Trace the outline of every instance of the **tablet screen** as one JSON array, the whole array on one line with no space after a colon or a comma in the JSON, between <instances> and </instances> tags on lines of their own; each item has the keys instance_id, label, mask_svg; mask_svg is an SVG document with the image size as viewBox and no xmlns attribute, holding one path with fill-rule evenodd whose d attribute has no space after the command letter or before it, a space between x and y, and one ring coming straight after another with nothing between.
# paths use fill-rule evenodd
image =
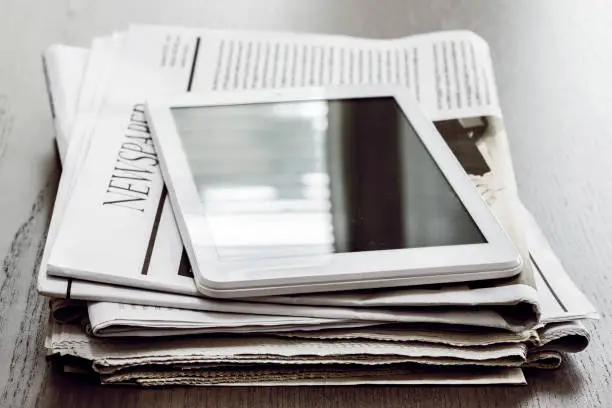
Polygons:
<instances>
[{"instance_id":1,"label":"tablet screen","mask_svg":"<svg viewBox=\"0 0 612 408\"><path fill-rule=\"evenodd\" d=\"M313 256L333 253L486 243L484 237L393 97L384 97L179 108L172 109L176 127L204 208L206 218L220 261L295 256Z\"/></svg>"}]
</instances>

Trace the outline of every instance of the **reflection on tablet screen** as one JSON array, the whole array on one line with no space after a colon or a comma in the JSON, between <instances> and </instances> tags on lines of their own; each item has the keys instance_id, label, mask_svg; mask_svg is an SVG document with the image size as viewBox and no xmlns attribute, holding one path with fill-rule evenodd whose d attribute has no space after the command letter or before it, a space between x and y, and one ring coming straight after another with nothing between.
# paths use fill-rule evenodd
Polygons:
<instances>
[{"instance_id":1,"label":"reflection on tablet screen","mask_svg":"<svg viewBox=\"0 0 612 408\"><path fill-rule=\"evenodd\" d=\"M173 108L172 112L204 209L220 260L298 256L312 256L333 253L482 243L486 240L392 97L201 107Z\"/></svg>"}]
</instances>

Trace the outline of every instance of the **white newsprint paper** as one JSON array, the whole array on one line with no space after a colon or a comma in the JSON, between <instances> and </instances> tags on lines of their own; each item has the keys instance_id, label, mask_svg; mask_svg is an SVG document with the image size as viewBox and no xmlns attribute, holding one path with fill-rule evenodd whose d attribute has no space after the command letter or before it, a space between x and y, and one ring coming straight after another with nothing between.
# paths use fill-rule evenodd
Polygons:
<instances>
[{"instance_id":1,"label":"white newsprint paper","mask_svg":"<svg viewBox=\"0 0 612 408\"><path fill-rule=\"evenodd\" d=\"M258 313L271 313L344 319L355 318L357 311L348 309L295 307L283 307L274 309L273 305L254 305L241 302L227 303L207 299L198 299L196 308L205 310ZM102 297L98 287L78 280L69 281L68 289L72 298L81 298L95 300L131 301L153 305L168 305L177 307L193 307L193 299L189 302L185 302L183 297L154 295L145 291L136 291L128 293L118 288L113 290L109 296ZM452 322L458 317L462 321L471 321L475 324L488 326L510 328L516 330L522 328L521 324L509 326L506 321L495 312L472 310L466 313L459 311L446 311L441 314L424 313L415 315L414 311L409 311L402 316L381 310L372 315L360 316L360 320L370 320L374 318L390 321L397 319L401 321L415 321L415 318L430 321ZM181 281L193 286L191 278L180 276ZM50 293L44 289L45 285L41 284L42 293ZM362 315L363 311L359 311L357 315ZM321 313L329 313L322 316ZM176 232L175 226L172 231Z\"/></svg>"},{"instance_id":2,"label":"white newsprint paper","mask_svg":"<svg viewBox=\"0 0 612 408\"><path fill-rule=\"evenodd\" d=\"M518 371L504 371L503 376L496 368L517 368L528 362L526 347L519 343L500 343L484 347L476 346L451 347L433 343L390 341L374 339L336 339L332 341L304 338L285 338L277 336L187 337L178 337L145 342L139 340L115 342L88 337L78 325L51 323L45 346L50 355L77 357L87 363L75 369L97 374L103 383L128 383L146 385L241 385L247 383L254 385L292 385L295 380L310 378L313 384L330 385L343 379L349 383L397 383L408 383L410 373L413 381L427 383L469 384L478 377L477 383L525 383ZM438 376L430 377L437 371Z\"/></svg>"},{"instance_id":3,"label":"white newsprint paper","mask_svg":"<svg viewBox=\"0 0 612 408\"><path fill-rule=\"evenodd\" d=\"M217 31L141 26L132 28L125 34L117 62L116 75L111 83L87 149L48 260L48 270L52 275L187 294L197 294L159 170L158 161L144 118L142 102L148 95L160 93L268 87L355 83L385 83L396 82L410 86L430 117L434 120L499 114L486 43L470 32L451 32L417 36L396 40L367 40L344 37L261 33L232 33Z\"/></svg>"},{"instance_id":4,"label":"white newsprint paper","mask_svg":"<svg viewBox=\"0 0 612 408\"><path fill-rule=\"evenodd\" d=\"M124 347L87 336L79 325L53 325L46 344L49 354L74 356L88 360L86 371L94 368L102 382L138 384L148 386L179 385L253 385L462 384L525 383L520 369L485 365L513 365L555 368L561 363L561 351L577 352L588 345L588 332L575 320L596 316L594 308L571 281L529 213L519 206L516 222L523 222L541 313L538 330L520 330L517 325L514 332L465 328L455 334L434 323L479 324L507 329L509 323L499 314L477 315L471 306L513 305L517 298L510 289L515 285L478 288L465 285L390 291L339 293L332 296L308 295L290 298L251 299L258 302L225 302L196 296L165 293L70 278L48 276L45 268L40 268L39 289L52 296L117 302L90 302L88 308L91 333L102 337L153 336L232 332L272 332L297 340L286 343L281 339L222 341L214 354L189 339L149 344L140 339L126 342ZM80 152L87 152L87 137L82 137L97 119L96 109L100 110L102 92L95 91L89 103L90 119L81 121L81 134L58 131L58 138L71 136L70 149L76 151L66 163L69 177L84 161ZM479 148L496 175L501 164L510 161L502 125L498 121ZM489 202L497 199L496 182L488 174L474 179ZM82 101L70 102L76 92L66 90L56 105L56 121L65 109L57 106L76 106L75 118ZM54 47L55 69L72 60L66 47ZM59 87L65 75L49 75L51 98ZM506 168L502 184L513 191L513 173ZM462 359L466 367L435 367L439 364L455 364ZM449 306L440 312L429 313L427 306ZM364 365L361 357L369 353L373 364ZM406 322L394 329L379 323ZM74 367L67 361L66 370L80 371L84 367ZM54 213L52 225L61 222L60 214ZM83 86L100 90L104 86L88 83ZM228 311L256 313L251 315L223 313ZM58 203L66 202L59 189ZM72 128L69 118L61 127ZM232 365L221 368L220 359ZM57 143L62 150L69 144ZM268 312L277 316L256 315ZM46 69L54 70L52 62ZM409 313L394 313L398 309ZM87 58L81 49L80 57Z\"/></svg>"},{"instance_id":5,"label":"white newsprint paper","mask_svg":"<svg viewBox=\"0 0 612 408\"><path fill-rule=\"evenodd\" d=\"M227 333L249 333L280 332L294 330L306 331L369 326L370 322L288 316L277 316L199 311L150 306L145 306L105 302L93 302L88 307L89 329L93 335L103 337L144 336L172 336L192 334Z\"/></svg>"},{"instance_id":6,"label":"white newsprint paper","mask_svg":"<svg viewBox=\"0 0 612 408\"><path fill-rule=\"evenodd\" d=\"M240 302L228 305L227 302L163 293L158 293L140 289L121 288L110 285L78 280L50 277L46 273L42 268L38 286L44 294L56 297L70 297L77 299L109 301L157 306L158 305L206 311L239 311L253 313L268 313L319 317L322 312L341 319L358 318L362 321L367 317L357 310L329 308L295 308L284 306L280 309L270 304L258 307L248 303ZM338 306L374 307L379 306L398 306L457 305L502 304L515 300L516 296L512 295L511 286L496 288L480 288L473 290L463 285L455 285L445 289L383 292L377 298L370 295L349 294L340 296L328 297L329 301ZM497 327L505 327L503 320L490 312L484 316L467 316L468 320L474 317L475 323ZM551 267L545 268L549 263L540 266L541 273L561 274L567 278L558 261ZM154 321L156 317L155 308L145 309L139 309L139 319ZM464 319L453 321L455 314L442 314L446 316L434 316L434 321L457 323L464 322ZM575 316L584 316L595 313L588 302L587 313L581 314L585 309L576 311ZM292 303L310 303L307 296L303 299L294 296ZM420 314L418 321L430 322L433 317ZM55 61L62 61L60 57L68 51L65 47L61 53L56 53ZM377 316L385 321L396 319L396 316ZM116 315L116 324L126 320L120 315ZM103 322L104 327L112 323L112 317ZM176 320L180 321L180 311L177 310ZM574 284L570 284L572 289L579 293ZM65 60L69 62L73 56L66 56ZM315 299L314 304L321 303L321 299ZM414 313L412 315L408 321L414 321ZM576 303L573 308L579 308L580 304Z\"/></svg>"},{"instance_id":7,"label":"white newsprint paper","mask_svg":"<svg viewBox=\"0 0 612 408\"><path fill-rule=\"evenodd\" d=\"M49 47L43 54L44 67L53 115L55 119L57 144L63 164L63 170L58 189L53 214L49 228L38 275L38 289L41 294L54 297L70 298L73 280L55 277L48 274L47 263L58 229L61 223L64 208L79 167L85 156L83 152L86 146L87 137L95 121L102 102L100 89L103 89L112 73L115 59L114 54L120 44L120 37L115 35L111 37L100 37L93 41L91 51L85 56L81 51L62 46ZM74 71L76 67L87 67L81 75L67 75L61 73ZM85 291L96 291L98 287L83 283ZM74 82L67 84L71 77ZM74 286L82 286L77 282Z\"/></svg>"}]
</instances>

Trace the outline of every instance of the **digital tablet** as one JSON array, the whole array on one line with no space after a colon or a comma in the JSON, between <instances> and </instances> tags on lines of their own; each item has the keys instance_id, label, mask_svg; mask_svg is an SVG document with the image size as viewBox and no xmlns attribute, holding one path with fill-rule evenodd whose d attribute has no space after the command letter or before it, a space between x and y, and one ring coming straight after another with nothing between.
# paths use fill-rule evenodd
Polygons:
<instances>
[{"instance_id":1,"label":"digital tablet","mask_svg":"<svg viewBox=\"0 0 612 408\"><path fill-rule=\"evenodd\" d=\"M510 276L520 271L521 259L517 249L492 213L449 148L406 88L355 87L226 92L161 97L147 102L146 111L168 192L198 289L205 295L226 298L402 286L490 279Z\"/></svg>"}]
</instances>

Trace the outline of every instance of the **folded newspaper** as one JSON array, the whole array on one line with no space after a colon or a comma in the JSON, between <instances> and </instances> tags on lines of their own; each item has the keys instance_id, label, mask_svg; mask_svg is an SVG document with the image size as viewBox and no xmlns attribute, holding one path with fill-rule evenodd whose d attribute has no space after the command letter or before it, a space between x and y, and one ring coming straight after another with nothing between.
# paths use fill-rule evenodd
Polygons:
<instances>
[{"instance_id":1,"label":"folded newspaper","mask_svg":"<svg viewBox=\"0 0 612 408\"><path fill-rule=\"evenodd\" d=\"M79 108L86 111L70 132L76 136L70 148L76 159L69 162L74 168L84 161L88 168L66 169L60 190L70 199L57 199L55 215L57 222L52 224L39 284L42 293L56 297L70 297L74 299L126 301L143 304L217 311L271 314L283 314L308 317L348 318L394 320L400 315L378 308L374 316L359 309L359 291L342 299L344 307L320 307L321 297L294 297L295 304L287 305L282 298L268 298L245 302L204 299L199 296L183 262L186 258L169 204L165 202L158 228L153 228L153 218L147 222L115 212L96 201L108 180L99 178L111 172L117 159L117 143L111 143L108 135L117 135L120 146L126 124L129 129L133 106L139 100L124 95L132 88L135 95L145 92L136 85L149 75L158 75L166 81L155 81L158 85L171 84L187 72L177 65L159 67L153 38L158 38L161 52L165 52L170 36L182 44L190 39L213 42L223 33L207 30L186 31L182 29L163 27L133 27L123 40L125 57L128 68L138 66L141 71L126 80L130 84L100 85L96 89L120 89L119 102L107 110L110 117L95 119L98 112L105 112L100 106L104 98L95 94L96 86L90 86L79 96ZM411 298L412 288L394 293L400 309L434 304L454 307L443 319L455 318L459 307L474 315L472 321L476 324L520 330L534 325L539 314L531 269L528 263L525 269L516 279L489 282L490 286L443 285L430 293L426 305L414 304ZM483 84L481 78L492 78L486 45L472 33L454 32L414 37L390 42L399 46L397 52L411 53L419 57L412 74L405 69L401 75L421 79L416 84L420 98L431 100L441 83L426 82L422 73L432 71L435 61L427 57L435 47L456 40L471 51L470 63L475 72L469 73L479 88L464 87L471 103L478 106L468 109L429 108L437 118L498 112L493 83ZM287 35L288 40L304 45L305 40L326 44L334 54L348 48L371 56L375 46L382 53L388 42L313 35L300 36ZM99 61L110 54L117 53L119 37L94 42L90 74L102 71L100 82L110 81L113 63ZM153 298L141 291L119 293L110 287L73 278L78 278L180 293L198 298L193 300L173 295ZM357 77L370 80L378 78L368 71L371 64L361 61L359 65L346 70L361 72ZM205 74L214 69L201 62L195 65L195 51L192 63L196 70L194 90L199 82L199 69ZM157 234L150 258L144 255L152 230ZM502 207L506 205L505 200L499 200L499 211L512 231L511 220ZM98 248L108 248L108 253L116 253L122 256L104 256L104 265L94 258L104 253ZM240 35L243 41L251 41L253 33L225 33L230 37ZM149 52L140 53L130 47L140 49L139 40L151 45ZM115 131L94 127L95 123L116 124ZM261 42L276 40L282 37L264 32ZM498 305L497 310L478 311L473 306ZM324 77L333 80L332 73L338 74L338 68L332 68ZM287 74L285 69L275 81L282 84ZM198 47L198 54L216 47ZM144 274L143 259L151 259ZM118 115L118 106L123 106L125 116ZM133 61L134 52L144 60ZM158 201L147 214L154 214ZM69 277L63 280L52 273ZM388 291L379 291L380 296L386 296ZM236 70L228 68L228 76ZM411 312L405 319L414 319ZM214 62L214 57L202 60ZM61 233L72 228L79 230ZM132 251L129 246L140 246ZM102 50L96 54L96 45ZM523 241L516 232L517 241ZM58 257L66 261L55 262ZM119 226L123 231L114 231ZM93 256L84 256L89 251Z\"/></svg>"},{"instance_id":2,"label":"folded newspaper","mask_svg":"<svg viewBox=\"0 0 612 408\"><path fill-rule=\"evenodd\" d=\"M95 40L90 51L61 46L51 47L44 55L60 150L64 168L39 278L39 290L45 295L73 300L55 302L52 315L78 323L51 323L47 346L50 353L90 361L103 382L134 382L146 385L244 383L273 384L287 377L296 384L325 383L514 383L523 381L515 366L557 367L561 361L561 351L578 351L588 345L588 333L577 320L596 316L593 307L570 280L535 223L516 198L516 188L486 43L470 32L445 32L393 40L374 40L305 34L213 31L172 27L133 26L125 33ZM145 91L182 91L192 68L195 73L192 91L356 83L400 83L413 91L529 262L517 278L489 282L309 295L279 296L232 301L204 298L196 292L169 203L165 203L148 265L142 265L154 219L135 220L100 204L100 189L118 157L116 149ZM200 334L180 339L149 339L145 343L101 337L186 335ZM262 333L257 337L246 336L230 341L220 333ZM158 207L160 197L151 196L144 210ZM434 365L457 365L447 376ZM482 370L480 366L511 367ZM117 198L102 197L103 204ZM159 173L155 183L164 184Z\"/></svg>"}]
</instances>

